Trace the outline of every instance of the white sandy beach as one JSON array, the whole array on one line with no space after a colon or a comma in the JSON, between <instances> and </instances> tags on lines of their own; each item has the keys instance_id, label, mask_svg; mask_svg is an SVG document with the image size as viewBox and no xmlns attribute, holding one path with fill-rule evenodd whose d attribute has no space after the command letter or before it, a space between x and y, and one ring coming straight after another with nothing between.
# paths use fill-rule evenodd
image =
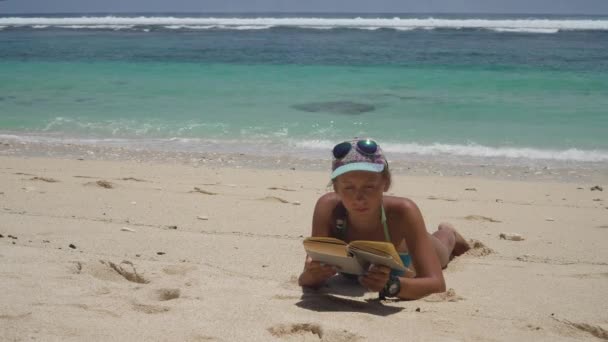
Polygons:
<instances>
[{"instance_id":1,"label":"white sandy beach","mask_svg":"<svg viewBox=\"0 0 608 342\"><path fill-rule=\"evenodd\" d=\"M449 292L415 301L377 301L377 295L333 282L319 292L304 291L295 283L305 261L302 238L309 235L312 210L318 196L325 192L329 172L283 169L235 168L150 162L87 160L41 157L1 156L0 167L0 340L85 341L101 340L146 341L454 341L571 341L608 339L608 174L597 182L516 181L469 177L414 176L397 172L391 193L414 199L422 210L429 232L444 220L453 223L465 237L479 241L483 244L453 261L444 272ZM509 241L498 238L502 232L522 234L524 241ZM599 184L604 191L590 189Z\"/></svg>"}]
</instances>

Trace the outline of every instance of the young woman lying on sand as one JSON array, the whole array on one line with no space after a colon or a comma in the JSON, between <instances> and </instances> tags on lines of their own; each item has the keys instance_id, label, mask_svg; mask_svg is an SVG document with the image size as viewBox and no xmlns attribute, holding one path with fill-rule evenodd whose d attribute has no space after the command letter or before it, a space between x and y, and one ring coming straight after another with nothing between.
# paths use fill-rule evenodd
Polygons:
<instances>
[{"instance_id":1,"label":"young woman lying on sand","mask_svg":"<svg viewBox=\"0 0 608 342\"><path fill-rule=\"evenodd\" d=\"M372 291L379 291L382 296L395 297L403 299L417 299L436 292L444 292L446 288L442 272L452 257L466 252L469 248L466 241L449 223L441 223L432 235L427 232L422 215L416 204L411 199L384 195L391 185L391 176L385 156L377 143L369 139L357 139L338 144L333 149L333 158L331 179L335 191L319 197L314 210L312 228L312 237L334 237L348 242L358 240L391 241L399 253L405 266L409 266L411 257L416 277L392 273L388 267L379 265L371 265L367 273L358 277L358 283ZM324 265L307 257L304 269L299 278L299 286L316 288L323 285L326 280L335 275L339 270L331 265Z\"/></svg>"}]
</instances>

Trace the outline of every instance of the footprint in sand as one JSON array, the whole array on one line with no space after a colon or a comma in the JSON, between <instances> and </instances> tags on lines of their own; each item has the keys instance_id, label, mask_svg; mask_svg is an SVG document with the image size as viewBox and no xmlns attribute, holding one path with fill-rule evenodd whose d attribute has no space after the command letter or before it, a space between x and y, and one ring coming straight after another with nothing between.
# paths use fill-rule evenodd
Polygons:
<instances>
[{"instance_id":1,"label":"footprint in sand","mask_svg":"<svg viewBox=\"0 0 608 342\"><path fill-rule=\"evenodd\" d=\"M79 274L82 272L83 264L84 263L77 261L73 261L71 265L71 273L75 274Z\"/></svg>"},{"instance_id":2,"label":"footprint in sand","mask_svg":"<svg viewBox=\"0 0 608 342\"><path fill-rule=\"evenodd\" d=\"M262 201L272 202L289 203L290 203L289 201L277 196L267 196L263 198L258 199Z\"/></svg>"},{"instance_id":3,"label":"footprint in sand","mask_svg":"<svg viewBox=\"0 0 608 342\"><path fill-rule=\"evenodd\" d=\"M337 341L341 342L352 341L359 341L364 339L362 337L344 330L340 331L334 330L325 330L320 325L311 323L299 323L295 324L278 324L267 329L273 336L288 341Z\"/></svg>"},{"instance_id":4,"label":"footprint in sand","mask_svg":"<svg viewBox=\"0 0 608 342\"><path fill-rule=\"evenodd\" d=\"M140 179L133 177L125 177L118 179L120 180L127 181L144 182L148 182L148 181L141 179Z\"/></svg>"},{"instance_id":5,"label":"footprint in sand","mask_svg":"<svg viewBox=\"0 0 608 342\"><path fill-rule=\"evenodd\" d=\"M566 320L554 318L557 321L565 325L570 329L576 329L590 334L596 337L604 340L608 340L608 330L605 329L598 325L594 325L586 323L581 323L573 322Z\"/></svg>"},{"instance_id":6,"label":"footprint in sand","mask_svg":"<svg viewBox=\"0 0 608 342\"><path fill-rule=\"evenodd\" d=\"M451 198L443 197L430 196L426 198L429 200L439 200L451 202L455 202L459 200Z\"/></svg>"},{"instance_id":7,"label":"footprint in sand","mask_svg":"<svg viewBox=\"0 0 608 342\"><path fill-rule=\"evenodd\" d=\"M213 192L206 190L203 189L198 187L194 187L194 190L190 191L190 193L201 193L207 195L217 195L218 193Z\"/></svg>"},{"instance_id":8,"label":"footprint in sand","mask_svg":"<svg viewBox=\"0 0 608 342\"><path fill-rule=\"evenodd\" d=\"M275 186L267 188L270 190L278 190L291 192L296 191L296 190L284 187L276 187Z\"/></svg>"},{"instance_id":9,"label":"footprint in sand","mask_svg":"<svg viewBox=\"0 0 608 342\"><path fill-rule=\"evenodd\" d=\"M267 329L273 336L281 338L297 335L300 337L304 337L305 335L309 335L316 336L317 340L321 340L323 336L323 331L320 325L307 323L302 323L298 324L282 324L276 325Z\"/></svg>"},{"instance_id":10,"label":"footprint in sand","mask_svg":"<svg viewBox=\"0 0 608 342\"><path fill-rule=\"evenodd\" d=\"M170 310L168 307L156 305L152 305L136 303L134 303L136 302L132 303L132 308L136 311L148 314L158 314L162 313L167 312Z\"/></svg>"},{"instance_id":11,"label":"footprint in sand","mask_svg":"<svg viewBox=\"0 0 608 342\"><path fill-rule=\"evenodd\" d=\"M99 180L95 182L90 182L83 184L86 186L95 186L107 189L111 189L115 187L116 186L112 183L108 181L103 180Z\"/></svg>"},{"instance_id":12,"label":"footprint in sand","mask_svg":"<svg viewBox=\"0 0 608 342\"><path fill-rule=\"evenodd\" d=\"M30 179L30 180L37 181L41 181L51 183L60 182L57 180L52 178L46 177L40 177L36 176L31 178Z\"/></svg>"},{"instance_id":13,"label":"footprint in sand","mask_svg":"<svg viewBox=\"0 0 608 342\"><path fill-rule=\"evenodd\" d=\"M288 204L291 203L291 202L280 197L276 196L267 196L262 198L256 199L260 201L271 202L276 202Z\"/></svg>"},{"instance_id":14,"label":"footprint in sand","mask_svg":"<svg viewBox=\"0 0 608 342\"><path fill-rule=\"evenodd\" d=\"M534 331L542 330L542 327L535 325L531 324L527 324L526 327L527 328Z\"/></svg>"},{"instance_id":15,"label":"footprint in sand","mask_svg":"<svg viewBox=\"0 0 608 342\"><path fill-rule=\"evenodd\" d=\"M179 298L181 293L180 289L176 289L164 288L162 289L158 289L156 292L156 296L159 301L166 301L175 299Z\"/></svg>"},{"instance_id":16,"label":"footprint in sand","mask_svg":"<svg viewBox=\"0 0 608 342\"><path fill-rule=\"evenodd\" d=\"M503 222L502 221L494 219L494 218L478 215L469 215L463 218L466 220L473 221L481 221L497 223Z\"/></svg>"},{"instance_id":17,"label":"footprint in sand","mask_svg":"<svg viewBox=\"0 0 608 342\"><path fill-rule=\"evenodd\" d=\"M143 284L149 283L150 282L138 273L134 265L129 261L123 261L119 264L115 264L107 260L107 264L111 268L117 273L127 280L131 282Z\"/></svg>"},{"instance_id":18,"label":"footprint in sand","mask_svg":"<svg viewBox=\"0 0 608 342\"><path fill-rule=\"evenodd\" d=\"M125 280L136 283L143 284L149 283L150 281L137 272L134 264L125 260L118 264L105 260L99 260L99 263L94 263L91 265L85 265L79 262L77 262L74 266L79 273L84 270L94 277L102 280L115 281L120 281Z\"/></svg>"},{"instance_id":19,"label":"footprint in sand","mask_svg":"<svg viewBox=\"0 0 608 342\"><path fill-rule=\"evenodd\" d=\"M18 320L30 317L32 313L30 312L26 313L14 315L6 314L0 314L0 320Z\"/></svg>"}]
</instances>

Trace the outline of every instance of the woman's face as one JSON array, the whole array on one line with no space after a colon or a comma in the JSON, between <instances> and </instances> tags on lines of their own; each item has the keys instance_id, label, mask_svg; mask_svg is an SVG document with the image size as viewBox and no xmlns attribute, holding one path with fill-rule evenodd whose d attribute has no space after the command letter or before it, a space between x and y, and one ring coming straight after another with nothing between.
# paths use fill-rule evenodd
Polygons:
<instances>
[{"instance_id":1,"label":"woman's face","mask_svg":"<svg viewBox=\"0 0 608 342\"><path fill-rule=\"evenodd\" d=\"M362 171L351 171L337 177L334 184L334 191L341 197L343 204L349 212L364 213L374 210L381 204L383 193L386 189L386 182L381 173Z\"/></svg>"}]
</instances>

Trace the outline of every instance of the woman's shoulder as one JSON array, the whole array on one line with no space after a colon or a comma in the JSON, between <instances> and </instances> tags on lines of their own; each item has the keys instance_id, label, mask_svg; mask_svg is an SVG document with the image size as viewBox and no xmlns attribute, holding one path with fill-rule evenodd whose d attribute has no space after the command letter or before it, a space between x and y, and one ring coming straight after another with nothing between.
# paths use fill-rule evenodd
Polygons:
<instances>
[{"instance_id":1,"label":"woman's shoulder","mask_svg":"<svg viewBox=\"0 0 608 342\"><path fill-rule=\"evenodd\" d=\"M341 201L338 195L334 192L328 192L318 198L316 206L319 208L327 209L329 211L333 210L337 205L341 203Z\"/></svg>"},{"instance_id":2,"label":"woman's shoulder","mask_svg":"<svg viewBox=\"0 0 608 342\"><path fill-rule=\"evenodd\" d=\"M397 216L407 215L413 212L417 212L419 210L418 207L414 201L408 198L395 196L383 196L383 203L384 207L388 214L398 215Z\"/></svg>"},{"instance_id":3,"label":"woman's shoulder","mask_svg":"<svg viewBox=\"0 0 608 342\"><path fill-rule=\"evenodd\" d=\"M312 236L332 236L332 228L337 217L344 216L338 211L344 207L340 205L341 201L337 195L333 193L327 193L319 197L315 206L313 217L313 229Z\"/></svg>"}]
</instances>

